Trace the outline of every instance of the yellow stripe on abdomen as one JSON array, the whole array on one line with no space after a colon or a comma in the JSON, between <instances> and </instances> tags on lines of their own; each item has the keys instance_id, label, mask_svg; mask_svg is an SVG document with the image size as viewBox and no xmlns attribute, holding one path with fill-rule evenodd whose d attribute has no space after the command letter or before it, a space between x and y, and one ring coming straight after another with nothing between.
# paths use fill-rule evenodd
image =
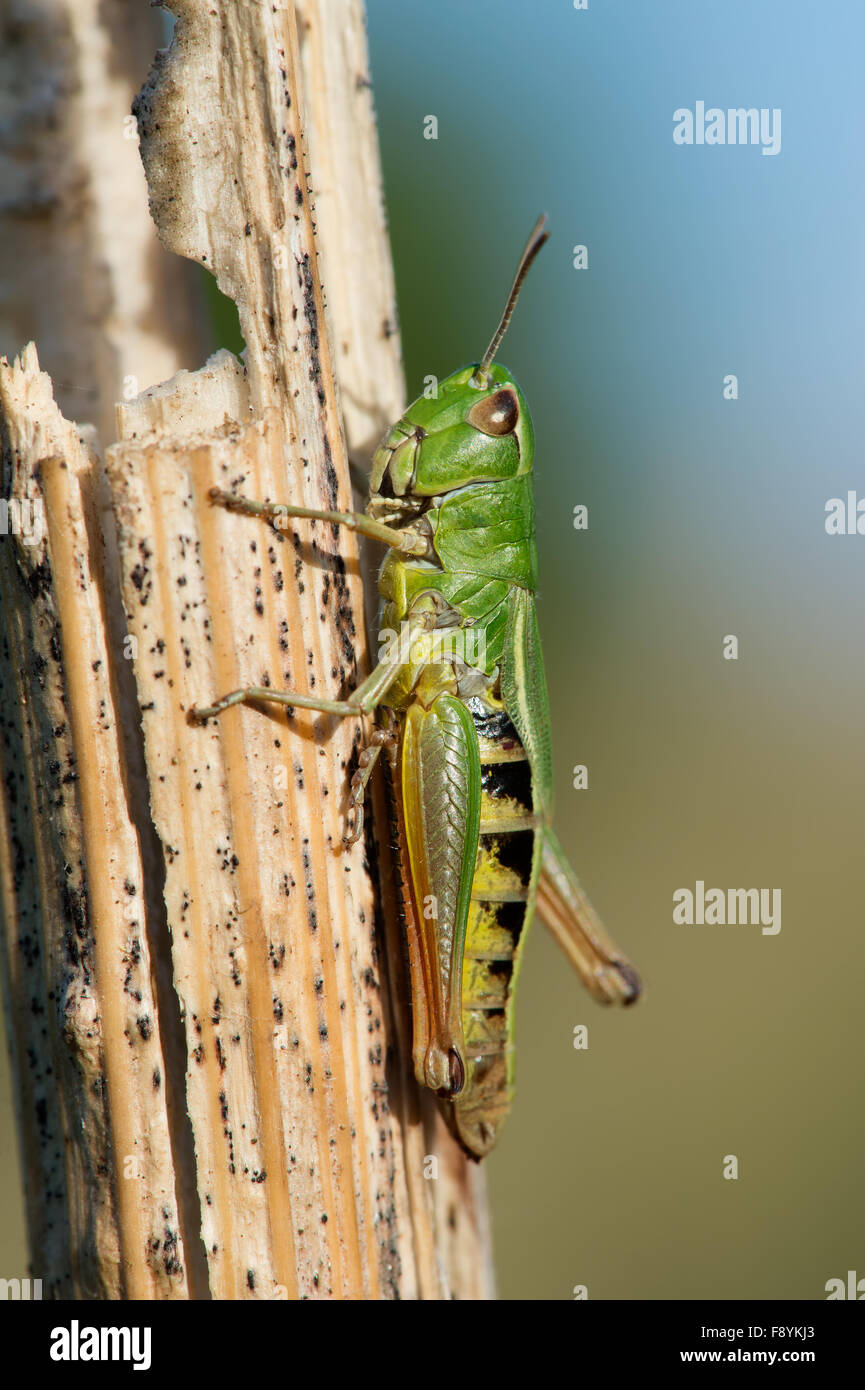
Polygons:
<instances>
[{"instance_id":1,"label":"yellow stripe on abdomen","mask_svg":"<svg viewBox=\"0 0 865 1390\"><path fill-rule=\"evenodd\" d=\"M512 1015L515 983L529 903L537 826L532 799L530 765L514 729L503 709L475 717L480 746L482 773L481 829L467 925L462 976L462 1019L468 1082L455 1104L457 1126L478 1153L492 1146L497 1130L510 1108L513 1072Z\"/></svg>"}]
</instances>

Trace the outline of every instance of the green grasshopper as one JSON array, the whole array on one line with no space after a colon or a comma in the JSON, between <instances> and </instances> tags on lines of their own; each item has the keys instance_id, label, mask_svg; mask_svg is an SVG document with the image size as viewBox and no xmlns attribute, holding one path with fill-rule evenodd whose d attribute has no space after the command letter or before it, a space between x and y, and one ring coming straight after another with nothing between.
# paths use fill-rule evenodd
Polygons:
<instances>
[{"instance_id":1,"label":"green grasshopper","mask_svg":"<svg viewBox=\"0 0 865 1390\"><path fill-rule=\"evenodd\" d=\"M630 1005L641 992L636 971L608 938L552 831L552 762L548 699L536 612L537 556L532 478L533 429L527 404L510 371L494 361L529 267L549 234L542 216L525 245L501 320L482 360L440 381L435 396L416 399L374 452L366 513L341 513L251 501L213 489L211 498L231 509L269 519L304 517L340 524L384 543L389 548L379 575L382 635L389 639L377 668L343 701L260 687L237 690L192 714L199 723L242 701L266 701L348 717L377 716L379 722L351 780L349 845L362 834L364 794L376 761L386 747L391 765L403 881L403 907L411 979L414 1071L418 1082L439 1094L450 1127L467 1152L478 1160L491 1150L512 1103L515 987L528 927L537 909L595 999Z\"/></svg>"}]
</instances>

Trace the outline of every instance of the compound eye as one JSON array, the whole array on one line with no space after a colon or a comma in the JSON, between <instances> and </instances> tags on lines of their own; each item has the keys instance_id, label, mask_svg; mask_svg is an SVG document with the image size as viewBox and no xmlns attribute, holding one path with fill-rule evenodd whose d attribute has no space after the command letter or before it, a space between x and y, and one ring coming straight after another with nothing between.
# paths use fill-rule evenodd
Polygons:
<instances>
[{"instance_id":1,"label":"compound eye","mask_svg":"<svg viewBox=\"0 0 865 1390\"><path fill-rule=\"evenodd\" d=\"M519 407L516 395L512 389L506 387L477 402L468 413L468 422L483 433L492 436L502 436L513 432L519 420Z\"/></svg>"}]
</instances>

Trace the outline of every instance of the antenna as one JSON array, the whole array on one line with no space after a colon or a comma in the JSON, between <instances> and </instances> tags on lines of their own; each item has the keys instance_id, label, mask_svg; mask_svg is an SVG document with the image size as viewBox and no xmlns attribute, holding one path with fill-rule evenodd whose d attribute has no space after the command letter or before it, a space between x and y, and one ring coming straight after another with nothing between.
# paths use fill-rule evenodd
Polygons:
<instances>
[{"instance_id":1,"label":"antenna","mask_svg":"<svg viewBox=\"0 0 865 1390\"><path fill-rule=\"evenodd\" d=\"M536 223L523 250L504 310L497 328L472 381L481 386L488 380L490 366L506 332L524 280L533 261L549 236L547 214L542 214Z\"/></svg>"}]
</instances>

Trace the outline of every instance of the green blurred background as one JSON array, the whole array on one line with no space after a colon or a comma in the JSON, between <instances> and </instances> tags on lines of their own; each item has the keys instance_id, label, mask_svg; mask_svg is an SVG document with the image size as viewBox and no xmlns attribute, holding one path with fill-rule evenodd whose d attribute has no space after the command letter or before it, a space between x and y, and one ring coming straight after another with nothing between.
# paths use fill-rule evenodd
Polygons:
<instances>
[{"instance_id":1,"label":"green blurred background","mask_svg":"<svg viewBox=\"0 0 865 1390\"><path fill-rule=\"evenodd\" d=\"M539 210L549 212L552 236L531 273L502 354L533 405L541 562L540 615L550 680L560 835L609 928L645 975L646 997L630 1012L607 1012L586 998L540 923L528 943L518 1001L518 1090L514 1112L487 1166L501 1295L564 1300L582 1283L592 1298L825 1298L825 1281L855 1268L864 1277L861 981L863 977L862 842L865 537L828 537L825 500L864 486L861 64L865 13L859 3L592 0L584 12L567 0L440 0L428 5L368 0L372 65L409 391L481 354L495 324L517 254ZM782 151L772 158L751 147L679 147L672 142L673 111L696 104L782 108ZM699 879L712 886L782 888L783 926L775 937L754 926L673 926L672 892ZM722 637L739 636L739 661L722 660ZM588 765L589 790L572 790L574 765ZM725 374L739 376L739 400L722 399ZM589 506L589 530L572 529L575 504ZM723 1180L724 1155L738 1155L739 1180ZM576 1024L589 1025L588 1051L571 1046ZM588 270L572 269L574 245L588 246ZM438 140L423 139L424 116L438 116Z\"/></svg>"},{"instance_id":2,"label":"green blurred background","mask_svg":"<svg viewBox=\"0 0 865 1390\"><path fill-rule=\"evenodd\" d=\"M520 1299L569 1299L578 1284L593 1298L824 1298L826 1280L864 1269L861 1004L863 967L862 856L865 537L827 537L825 501L864 486L861 67L865 13L853 0L816 7L804 0L631 3L594 0L581 12L568 0L440 0L428 5L368 0L369 36L409 392L479 356L493 330L519 249L539 210L549 212L552 237L532 272L502 354L534 408L541 573L540 612L551 689L559 833L609 928L643 973L647 995L631 1012L606 1012L589 1000L539 923L527 947L518 1007L518 1095L499 1147L487 1162L500 1295ZM772 159L749 147L676 147L672 139L674 109L706 105L782 108L782 152ZM701 879L709 886L782 888L783 928L674 926L672 893ZM0 1128L0 1161L9 1179L0 1236L1 1266L21 1267L14 1141ZM739 636L739 661L722 660L722 637ZM572 790L574 765L588 765L589 790ZM739 400L722 399L725 374L738 375ZM575 504L589 506L589 530L572 528ZM572 1048L575 1025L589 1025L589 1050ZM574 245L588 246L588 270L572 268ZM438 140L423 139L425 116L438 116ZM739 1159L738 1181L721 1176L728 1154Z\"/></svg>"}]
</instances>

